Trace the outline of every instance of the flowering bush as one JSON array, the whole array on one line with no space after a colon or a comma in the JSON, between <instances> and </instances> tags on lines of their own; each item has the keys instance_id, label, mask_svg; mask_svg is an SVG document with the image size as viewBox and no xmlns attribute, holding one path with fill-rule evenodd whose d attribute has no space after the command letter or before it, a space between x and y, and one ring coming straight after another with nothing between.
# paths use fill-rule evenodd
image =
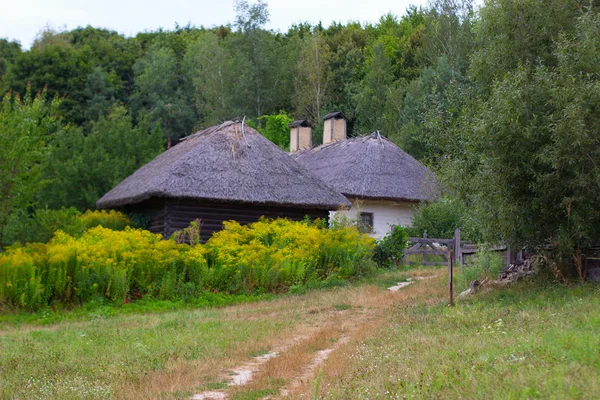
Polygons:
<instances>
[{"instance_id":1,"label":"flowering bush","mask_svg":"<svg viewBox=\"0 0 600 400\"><path fill-rule=\"evenodd\" d=\"M244 227L236 222L226 222L224 230L215 234L206 244L191 247L146 231L125 226L121 232L97 225L77 237L59 230L47 244L37 243L10 247L0 255L0 305L31 309L54 302L72 304L81 303L97 298L125 302L143 296L165 299L183 299L195 297L206 290L242 293L286 290L291 286L329 279L348 279L364 275L370 268L370 258L375 241L352 228L325 229L311 223L264 219ZM110 218L114 228L122 228L127 221L119 217L89 212L80 217L94 226L103 218Z\"/></svg>"},{"instance_id":2,"label":"flowering bush","mask_svg":"<svg viewBox=\"0 0 600 400\"><path fill-rule=\"evenodd\" d=\"M331 278L347 279L363 275L371 268L370 256L375 243L373 239L360 233L354 228L326 229L319 227L319 223L295 222L284 219L271 220L263 219L245 226L233 221L225 222L223 230L214 234L205 246L211 274L210 281L212 285L220 290L236 291L245 290L276 291L285 289L292 285L304 284Z\"/></svg>"},{"instance_id":3,"label":"flowering bush","mask_svg":"<svg viewBox=\"0 0 600 400\"><path fill-rule=\"evenodd\" d=\"M143 230L127 228L123 231L116 231L99 226L86 231L79 239L59 230L48 244L30 244L23 247L10 248L0 255L0 303L20 307L33 308L56 301L64 303L85 302L96 296L123 301L133 295L147 295L163 298L181 298L194 295L205 288L202 280L207 274L202 248L193 248L170 241L164 241L161 236Z\"/></svg>"}]
</instances>

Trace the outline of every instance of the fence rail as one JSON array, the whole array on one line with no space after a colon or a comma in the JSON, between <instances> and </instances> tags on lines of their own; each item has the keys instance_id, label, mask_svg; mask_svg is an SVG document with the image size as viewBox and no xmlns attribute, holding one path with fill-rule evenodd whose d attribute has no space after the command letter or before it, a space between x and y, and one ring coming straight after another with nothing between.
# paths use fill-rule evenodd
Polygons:
<instances>
[{"instance_id":1,"label":"fence rail","mask_svg":"<svg viewBox=\"0 0 600 400\"><path fill-rule=\"evenodd\" d=\"M456 229L455 234L453 238L428 238L426 232L422 238L416 237L409 237L408 242L414 244L405 251L405 255L403 259L403 263L408 265L416 263L426 266L432 266L439 265L441 262L433 262L426 259L427 255L436 256L445 256L443 263L450 265L450 258L454 257L454 263L461 266L465 264L467 257L477 253L482 250L479 246L470 242L461 240L460 235L460 229ZM521 258L521 253L512 254L509 246L501 244L489 247L485 250L504 253L505 263L507 266L517 258ZM413 254L418 255L422 255L422 260L418 262L408 260L407 256ZM449 255L451 250L452 256Z\"/></svg>"}]
</instances>

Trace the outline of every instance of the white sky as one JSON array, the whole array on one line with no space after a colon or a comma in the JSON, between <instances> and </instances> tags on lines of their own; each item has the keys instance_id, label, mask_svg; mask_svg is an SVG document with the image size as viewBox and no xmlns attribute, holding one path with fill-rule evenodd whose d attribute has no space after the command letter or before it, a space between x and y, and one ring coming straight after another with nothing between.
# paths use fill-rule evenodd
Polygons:
<instances>
[{"instance_id":1,"label":"white sky","mask_svg":"<svg viewBox=\"0 0 600 400\"><path fill-rule=\"evenodd\" d=\"M79 26L89 25L112 29L130 37L143 30L155 30L161 27L169 30L174 28L176 22L185 26L189 21L192 25L210 27L234 22L234 0L47 0L0 0L0 37L20 41L24 49L28 49L39 31L48 24L55 28L73 29ZM409 5L425 6L428 0L267 0L271 18L267 28L284 32L294 23L307 21L313 23L321 21L326 28L333 21L345 23L349 21L376 22L380 16L390 11L398 16L403 15Z\"/></svg>"}]
</instances>

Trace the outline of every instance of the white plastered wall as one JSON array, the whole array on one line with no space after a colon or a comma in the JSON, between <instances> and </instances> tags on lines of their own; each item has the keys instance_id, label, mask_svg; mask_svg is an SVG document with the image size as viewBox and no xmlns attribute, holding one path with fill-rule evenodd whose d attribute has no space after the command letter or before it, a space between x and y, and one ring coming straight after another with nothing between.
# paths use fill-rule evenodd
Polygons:
<instances>
[{"instance_id":1,"label":"white plastered wall","mask_svg":"<svg viewBox=\"0 0 600 400\"><path fill-rule=\"evenodd\" d=\"M403 202L380 200L361 200L350 198L352 205L351 210L341 211L335 211L330 213L330 217L334 217L335 213L340 213L350 220L356 220L359 212L373 213L373 232L369 235L378 239L382 238L390 231L392 226L396 225L407 226L411 225L413 215L418 204L414 202Z\"/></svg>"}]
</instances>

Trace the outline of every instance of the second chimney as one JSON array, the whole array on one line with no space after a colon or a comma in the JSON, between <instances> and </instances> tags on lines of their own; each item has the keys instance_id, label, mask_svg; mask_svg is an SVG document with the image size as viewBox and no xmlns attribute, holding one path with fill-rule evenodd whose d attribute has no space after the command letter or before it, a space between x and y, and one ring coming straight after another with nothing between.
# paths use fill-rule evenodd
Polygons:
<instances>
[{"instance_id":1,"label":"second chimney","mask_svg":"<svg viewBox=\"0 0 600 400\"><path fill-rule=\"evenodd\" d=\"M290 152L295 152L299 150L311 148L312 146L312 129L306 120L297 120L288 125L290 128Z\"/></svg>"},{"instance_id":2,"label":"second chimney","mask_svg":"<svg viewBox=\"0 0 600 400\"><path fill-rule=\"evenodd\" d=\"M346 118L342 112L338 111L339 112L332 112L323 117L324 122L323 141L323 145L334 141L342 140L346 139Z\"/></svg>"}]
</instances>

